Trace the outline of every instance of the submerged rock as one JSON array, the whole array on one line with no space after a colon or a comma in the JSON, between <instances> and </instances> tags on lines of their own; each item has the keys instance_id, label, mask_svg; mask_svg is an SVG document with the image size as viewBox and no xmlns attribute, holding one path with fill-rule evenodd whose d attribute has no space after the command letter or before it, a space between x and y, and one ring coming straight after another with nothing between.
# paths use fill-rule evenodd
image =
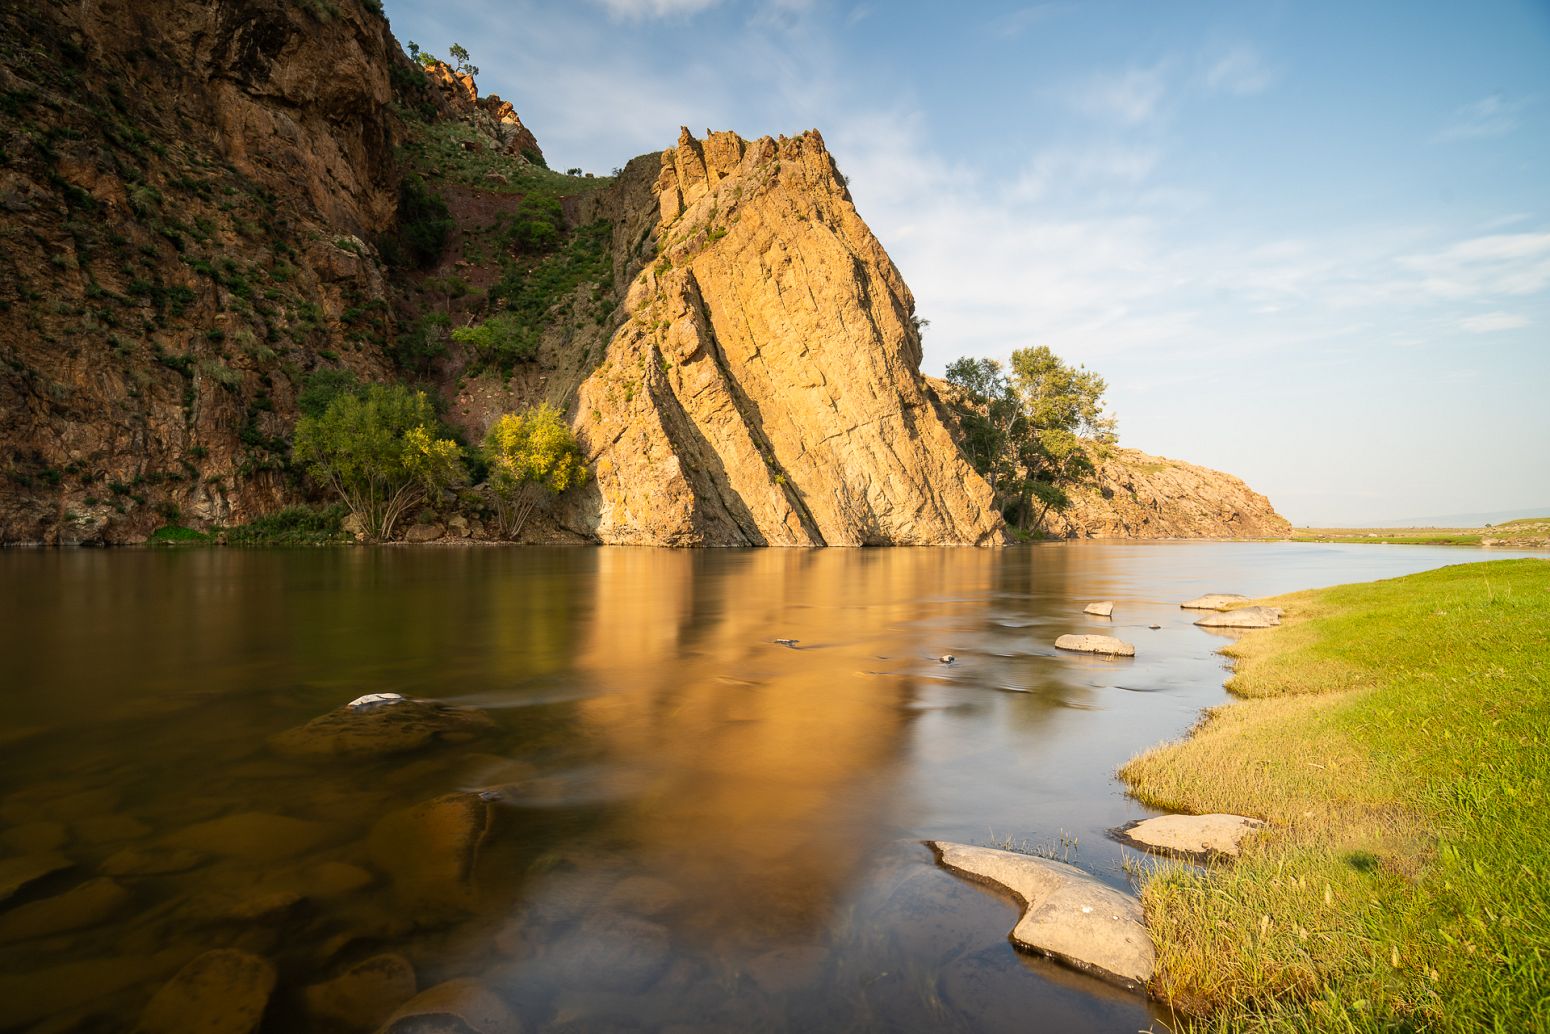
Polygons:
<instances>
[{"instance_id":1,"label":"submerged rock","mask_svg":"<svg viewBox=\"0 0 1550 1034\"><path fill-rule=\"evenodd\" d=\"M1154 947L1144 925L1140 903L1135 898L1104 885L1085 872L1065 864L1018 853L946 842L930 842L942 865L965 876L1005 888L1023 901L1025 911L1010 935L1015 946L1048 956L1137 990L1151 979L1155 963Z\"/></svg>"},{"instance_id":2,"label":"submerged rock","mask_svg":"<svg viewBox=\"0 0 1550 1034\"><path fill-rule=\"evenodd\" d=\"M502 1000L483 984L473 979L456 979L439 984L417 995L397 1009L379 1030L379 1034L518 1034L521 1026Z\"/></svg>"},{"instance_id":3,"label":"submerged rock","mask_svg":"<svg viewBox=\"0 0 1550 1034\"><path fill-rule=\"evenodd\" d=\"M276 982L276 970L267 960L243 951L232 949L216 949L198 956L181 969L149 1002L136 1029L137 1034L184 1034L195 1031L205 1034L250 1034L259 1027Z\"/></svg>"},{"instance_id":4,"label":"submerged rock","mask_svg":"<svg viewBox=\"0 0 1550 1034\"><path fill-rule=\"evenodd\" d=\"M1209 615L1194 622L1196 626L1207 628L1238 628L1251 629L1272 627L1280 624L1282 612L1279 608L1259 606L1234 609Z\"/></svg>"},{"instance_id":5,"label":"submerged rock","mask_svg":"<svg viewBox=\"0 0 1550 1034\"><path fill-rule=\"evenodd\" d=\"M389 755L419 749L434 743L468 742L491 731L495 723L481 711L425 700L407 698L394 694L368 694L294 729L272 736L269 742L279 752L294 755L337 756L359 757Z\"/></svg>"},{"instance_id":6,"label":"submerged rock","mask_svg":"<svg viewBox=\"0 0 1550 1034\"><path fill-rule=\"evenodd\" d=\"M416 994L417 982L413 966L401 955L387 952L358 962L330 980L307 987L303 995L307 1013L320 1027L353 1031L370 1031L383 1024L393 1011Z\"/></svg>"},{"instance_id":7,"label":"submerged rock","mask_svg":"<svg viewBox=\"0 0 1550 1034\"><path fill-rule=\"evenodd\" d=\"M72 868L74 864L70 859L60 854L50 852L0 860L0 902L3 902L28 885L51 874Z\"/></svg>"},{"instance_id":8,"label":"submerged rock","mask_svg":"<svg viewBox=\"0 0 1550 1034\"><path fill-rule=\"evenodd\" d=\"M470 909L475 904L476 890L474 879L480 849L493 828L493 802L480 793L461 792L444 795L385 816L373 828L367 841L372 862L390 876L401 904L412 909Z\"/></svg>"},{"instance_id":9,"label":"submerged rock","mask_svg":"<svg viewBox=\"0 0 1550 1034\"><path fill-rule=\"evenodd\" d=\"M1134 656L1135 650L1133 645L1116 638L1108 636L1083 634L1067 634L1056 638L1055 647L1062 650L1118 656Z\"/></svg>"},{"instance_id":10,"label":"submerged rock","mask_svg":"<svg viewBox=\"0 0 1550 1034\"><path fill-rule=\"evenodd\" d=\"M133 845L124 848L107 857L98 868L103 874L113 876L136 876L159 875L183 872L203 864L209 857L204 853L185 848L147 848Z\"/></svg>"},{"instance_id":11,"label":"submerged rock","mask_svg":"<svg viewBox=\"0 0 1550 1034\"><path fill-rule=\"evenodd\" d=\"M1180 604L1181 609L1215 610L1220 611L1248 601L1249 597L1235 594L1209 593Z\"/></svg>"},{"instance_id":12,"label":"submerged rock","mask_svg":"<svg viewBox=\"0 0 1550 1034\"><path fill-rule=\"evenodd\" d=\"M99 877L81 884L59 895L21 905L0 916L0 944L65 932L95 925L113 916L128 904L131 895L120 885L111 879Z\"/></svg>"},{"instance_id":13,"label":"submerged rock","mask_svg":"<svg viewBox=\"0 0 1550 1034\"><path fill-rule=\"evenodd\" d=\"M1201 859L1217 856L1233 858L1238 856L1242 842L1251 834L1265 826L1260 820L1230 814L1180 815L1161 816L1132 822L1113 832L1117 839L1147 850Z\"/></svg>"},{"instance_id":14,"label":"submerged rock","mask_svg":"<svg viewBox=\"0 0 1550 1034\"><path fill-rule=\"evenodd\" d=\"M272 862L300 854L326 840L330 833L329 828L321 823L261 812L244 812L198 823L169 835L163 840L166 847L228 857L239 857L261 862Z\"/></svg>"},{"instance_id":15,"label":"submerged rock","mask_svg":"<svg viewBox=\"0 0 1550 1034\"><path fill-rule=\"evenodd\" d=\"M1089 603L1084 609L1084 613L1091 615L1103 617L1111 617L1114 605L1111 601Z\"/></svg>"}]
</instances>

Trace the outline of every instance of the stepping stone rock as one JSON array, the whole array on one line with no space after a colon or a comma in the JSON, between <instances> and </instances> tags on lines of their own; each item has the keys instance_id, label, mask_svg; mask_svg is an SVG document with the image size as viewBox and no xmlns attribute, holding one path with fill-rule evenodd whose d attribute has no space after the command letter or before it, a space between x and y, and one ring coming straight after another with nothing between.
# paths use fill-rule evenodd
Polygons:
<instances>
[{"instance_id":1,"label":"stepping stone rock","mask_svg":"<svg viewBox=\"0 0 1550 1034\"><path fill-rule=\"evenodd\" d=\"M929 842L942 865L965 876L1007 889L1024 903L1023 914L1010 935L1015 946L1048 956L1133 989L1140 989L1152 978L1155 962L1154 947L1144 924L1140 903L1135 898L1108 887L1075 867L1054 861L1006 851L946 842Z\"/></svg>"},{"instance_id":2,"label":"stepping stone rock","mask_svg":"<svg viewBox=\"0 0 1550 1034\"><path fill-rule=\"evenodd\" d=\"M1103 602L1091 603L1084 608L1084 613L1091 615L1103 617L1112 617L1114 603L1107 601Z\"/></svg>"},{"instance_id":3,"label":"stepping stone rock","mask_svg":"<svg viewBox=\"0 0 1550 1034\"><path fill-rule=\"evenodd\" d=\"M198 956L181 969L147 1004L135 1034L184 1034L195 1031L205 1034L251 1034L258 1029L276 982L276 970L267 960L243 951L232 949L216 949Z\"/></svg>"},{"instance_id":4,"label":"stepping stone rock","mask_svg":"<svg viewBox=\"0 0 1550 1034\"><path fill-rule=\"evenodd\" d=\"M397 1009L383 1026L379 1028L378 1034L519 1034L521 1026L500 998L478 981L470 979L456 979L435 986L417 995Z\"/></svg>"},{"instance_id":5,"label":"stepping stone rock","mask_svg":"<svg viewBox=\"0 0 1550 1034\"><path fill-rule=\"evenodd\" d=\"M73 867L74 863L69 859L57 853L46 853L0 860L0 902L4 902L26 886L44 877Z\"/></svg>"},{"instance_id":6,"label":"stepping stone rock","mask_svg":"<svg viewBox=\"0 0 1550 1034\"><path fill-rule=\"evenodd\" d=\"M1181 609L1215 610L1221 611L1249 601L1249 597L1236 594L1208 593L1180 604Z\"/></svg>"},{"instance_id":7,"label":"stepping stone rock","mask_svg":"<svg viewBox=\"0 0 1550 1034\"><path fill-rule=\"evenodd\" d=\"M373 828L367 841L372 862L391 877L400 903L412 909L467 910L475 906L477 894L474 879L479 851L495 823L492 802L479 793L460 792L444 795L385 816Z\"/></svg>"},{"instance_id":8,"label":"stepping stone rock","mask_svg":"<svg viewBox=\"0 0 1550 1034\"><path fill-rule=\"evenodd\" d=\"M269 743L278 751L288 755L357 757L390 755L420 749L434 743L469 742L493 730L494 722L481 711L443 704L435 701L405 698L392 694L369 694L296 728L271 737Z\"/></svg>"},{"instance_id":9,"label":"stepping stone rock","mask_svg":"<svg viewBox=\"0 0 1550 1034\"><path fill-rule=\"evenodd\" d=\"M1083 634L1069 634L1058 637L1054 644L1057 649L1117 656L1134 656L1135 650L1133 645L1113 637L1107 636Z\"/></svg>"},{"instance_id":10,"label":"stepping stone rock","mask_svg":"<svg viewBox=\"0 0 1550 1034\"><path fill-rule=\"evenodd\" d=\"M1272 627L1280 624L1281 610L1278 608L1258 606L1240 608L1209 615L1194 622L1196 626L1207 628L1251 629Z\"/></svg>"},{"instance_id":11,"label":"stepping stone rock","mask_svg":"<svg viewBox=\"0 0 1550 1034\"><path fill-rule=\"evenodd\" d=\"M411 964L401 955L390 953L375 956L357 963L329 981L306 987L303 996L308 1014L319 1027L356 1031L371 1031L382 1025L396 1008L415 996L417 989L416 974Z\"/></svg>"},{"instance_id":12,"label":"stepping stone rock","mask_svg":"<svg viewBox=\"0 0 1550 1034\"><path fill-rule=\"evenodd\" d=\"M21 905L0 916L0 944L85 928L102 922L121 910L129 902L130 894L115 881L105 878L95 878L59 895Z\"/></svg>"},{"instance_id":13,"label":"stepping stone rock","mask_svg":"<svg viewBox=\"0 0 1550 1034\"><path fill-rule=\"evenodd\" d=\"M1239 854L1242 840L1266 825L1260 820L1230 814L1178 815L1161 816L1137 821L1115 830L1116 839L1143 849L1201 860L1217 857L1235 858Z\"/></svg>"}]
</instances>

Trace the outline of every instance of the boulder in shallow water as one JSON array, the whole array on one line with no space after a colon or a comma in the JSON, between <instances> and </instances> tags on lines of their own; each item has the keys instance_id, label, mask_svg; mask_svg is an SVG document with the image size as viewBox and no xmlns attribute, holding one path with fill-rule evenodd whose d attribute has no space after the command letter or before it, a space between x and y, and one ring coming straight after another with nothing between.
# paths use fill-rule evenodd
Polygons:
<instances>
[{"instance_id":1,"label":"boulder in shallow water","mask_svg":"<svg viewBox=\"0 0 1550 1034\"><path fill-rule=\"evenodd\" d=\"M1209 615L1194 622L1195 625L1204 628L1250 629L1273 627L1280 624L1282 612L1279 608L1259 606L1239 608Z\"/></svg>"},{"instance_id":2,"label":"boulder in shallow water","mask_svg":"<svg viewBox=\"0 0 1550 1034\"><path fill-rule=\"evenodd\" d=\"M1023 901L1024 910L1010 937L1018 947L1054 958L1137 990L1150 981L1155 963L1154 947L1144 924L1139 900L1105 885L1073 866L1024 854L946 842L930 842L942 865L967 877L1004 888Z\"/></svg>"},{"instance_id":3,"label":"boulder in shallow water","mask_svg":"<svg viewBox=\"0 0 1550 1034\"><path fill-rule=\"evenodd\" d=\"M1248 602L1249 597L1237 594L1209 593L1179 604L1182 609L1212 610L1220 611Z\"/></svg>"},{"instance_id":4,"label":"boulder in shallow water","mask_svg":"<svg viewBox=\"0 0 1550 1034\"><path fill-rule=\"evenodd\" d=\"M400 697L395 694L368 694L300 726L271 737L269 743L281 753L296 755L360 757L390 755L419 749L435 743L469 742L493 730L494 722L483 712L433 701Z\"/></svg>"},{"instance_id":5,"label":"boulder in shallow water","mask_svg":"<svg viewBox=\"0 0 1550 1034\"><path fill-rule=\"evenodd\" d=\"M403 535L403 540L408 543L422 543L440 540L445 534L446 530L444 526L438 523L415 524L406 529Z\"/></svg>"},{"instance_id":6,"label":"boulder in shallow water","mask_svg":"<svg viewBox=\"0 0 1550 1034\"><path fill-rule=\"evenodd\" d=\"M112 876L138 876L161 875L188 871L204 863L209 857L200 852L184 848L149 848L132 845L122 849L107 857L98 868L102 873Z\"/></svg>"},{"instance_id":7,"label":"boulder in shallow water","mask_svg":"<svg viewBox=\"0 0 1550 1034\"><path fill-rule=\"evenodd\" d=\"M0 860L0 902L3 902L28 885L51 874L72 868L74 864L68 857L55 853L50 852Z\"/></svg>"},{"instance_id":8,"label":"boulder in shallow water","mask_svg":"<svg viewBox=\"0 0 1550 1034\"><path fill-rule=\"evenodd\" d=\"M1112 617L1114 604L1110 601L1089 603L1084 609L1084 613L1095 616L1106 617Z\"/></svg>"},{"instance_id":9,"label":"boulder in shallow water","mask_svg":"<svg viewBox=\"0 0 1550 1034\"><path fill-rule=\"evenodd\" d=\"M1185 815L1179 814L1162 816L1136 821L1113 831L1116 838L1126 843L1148 850L1198 859L1213 857L1238 857L1243 840L1265 825L1261 820L1227 814Z\"/></svg>"},{"instance_id":10,"label":"boulder in shallow water","mask_svg":"<svg viewBox=\"0 0 1550 1034\"><path fill-rule=\"evenodd\" d=\"M401 905L412 910L471 910L476 900L475 873L480 849L494 826L493 802L479 793L458 792L444 795L387 815L376 824L367 838L372 863L389 875Z\"/></svg>"},{"instance_id":11,"label":"boulder in shallow water","mask_svg":"<svg viewBox=\"0 0 1550 1034\"><path fill-rule=\"evenodd\" d=\"M379 1030L379 1034L519 1034L521 1026L502 1000L483 984L473 979L456 979L435 986L417 995L397 1009Z\"/></svg>"},{"instance_id":12,"label":"boulder in shallow water","mask_svg":"<svg viewBox=\"0 0 1550 1034\"><path fill-rule=\"evenodd\" d=\"M1054 645L1057 649L1115 656L1135 656L1135 646L1114 637L1084 634L1067 634L1058 637Z\"/></svg>"},{"instance_id":13,"label":"boulder in shallow water","mask_svg":"<svg viewBox=\"0 0 1550 1034\"><path fill-rule=\"evenodd\" d=\"M111 918L129 903L130 894L114 880L99 877L81 884L59 895L23 904L0 915L0 944L90 927Z\"/></svg>"},{"instance_id":14,"label":"boulder in shallow water","mask_svg":"<svg viewBox=\"0 0 1550 1034\"><path fill-rule=\"evenodd\" d=\"M163 842L166 847L229 857L237 857L259 862L272 862L300 854L322 843L331 834L329 828L321 823L261 812L244 812L198 823L168 835Z\"/></svg>"},{"instance_id":15,"label":"boulder in shallow water","mask_svg":"<svg viewBox=\"0 0 1550 1034\"><path fill-rule=\"evenodd\" d=\"M416 994L417 982L414 968L402 955L387 952L356 963L330 980L307 987L303 993L307 1013L319 1027L352 1031L371 1031L383 1024L393 1011Z\"/></svg>"},{"instance_id":16,"label":"boulder in shallow water","mask_svg":"<svg viewBox=\"0 0 1550 1034\"><path fill-rule=\"evenodd\" d=\"M136 1029L137 1034L249 1034L258 1029L276 983L276 970L267 960L247 952L233 949L216 949L198 956L181 969L149 1002Z\"/></svg>"}]
</instances>

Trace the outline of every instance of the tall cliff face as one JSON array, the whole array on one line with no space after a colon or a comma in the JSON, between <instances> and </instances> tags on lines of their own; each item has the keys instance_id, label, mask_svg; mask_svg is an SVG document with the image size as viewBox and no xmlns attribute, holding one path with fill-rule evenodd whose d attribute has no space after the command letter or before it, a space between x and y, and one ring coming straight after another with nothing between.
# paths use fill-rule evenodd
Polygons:
<instances>
[{"instance_id":1,"label":"tall cliff face","mask_svg":"<svg viewBox=\"0 0 1550 1034\"><path fill-rule=\"evenodd\" d=\"M689 545L991 544L1003 536L986 485L963 461L925 392L911 295L894 264L858 215L820 135L746 141L732 133L712 133L701 143L684 130L676 147L664 152L651 189L616 199L656 237L656 258L628 285L624 321L611 340L604 364L579 387L577 428L594 456L595 483L569 510L569 521L606 542Z\"/></svg>"},{"instance_id":2,"label":"tall cliff face","mask_svg":"<svg viewBox=\"0 0 1550 1034\"><path fill-rule=\"evenodd\" d=\"M307 3L254 0L146 4L89 0L79 4L0 4L0 360L0 541L134 542L162 523L240 522L298 498L287 442L303 377L321 364L379 379L393 375L383 348L390 285L370 240L391 225L397 201L399 120L391 113L393 68L406 64L383 19L353 0Z\"/></svg>"}]
</instances>

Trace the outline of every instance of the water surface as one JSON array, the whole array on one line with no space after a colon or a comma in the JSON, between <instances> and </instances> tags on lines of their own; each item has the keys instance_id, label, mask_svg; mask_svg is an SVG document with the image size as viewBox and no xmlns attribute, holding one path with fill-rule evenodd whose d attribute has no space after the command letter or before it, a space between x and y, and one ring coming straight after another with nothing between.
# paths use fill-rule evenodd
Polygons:
<instances>
[{"instance_id":1,"label":"water surface","mask_svg":"<svg viewBox=\"0 0 1550 1034\"><path fill-rule=\"evenodd\" d=\"M1209 590L1261 595L1513 555L1504 551L1318 544L1161 543L1052 545L996 551L963 549L678 551L620 548L0 552L4 724L0 724L0 858L59 851L74 864L0 906L0 1029L125 1030L169 975L204 949L234 945L270 958L281 975L264 1030L309 1030L302 989L376 953L397 952L412 962L420 988L469 975L497 990L530 1030L966 1030L1137 1031L1163 1018L1140 999L1010 947L1014 905L937 868L922 839L1015 843L1063 858L1122 888L1126 853L1105 831L1145 814L1112 777L1131 753L1186 730L1202 708L1223 701L1221 638L1195 628L1176 602ZM344 760L282 756L266 740L369 691L435 698L484 709L497 724L487 737L394 757ZM370 840L383 817L440 795L498 784L507 788L466 890L441 895L394 884ZM163 857L193 829L231 831L185 855L181 871L113 876L124 895L63 931L7 926L7 913L72 892L129 848ZM1056 654L1056 635L1106 631L1136 643L1134 661ZM1082 615L1085 602L1115 600L1112 621Z\"/></svg>"}]
</instances>

